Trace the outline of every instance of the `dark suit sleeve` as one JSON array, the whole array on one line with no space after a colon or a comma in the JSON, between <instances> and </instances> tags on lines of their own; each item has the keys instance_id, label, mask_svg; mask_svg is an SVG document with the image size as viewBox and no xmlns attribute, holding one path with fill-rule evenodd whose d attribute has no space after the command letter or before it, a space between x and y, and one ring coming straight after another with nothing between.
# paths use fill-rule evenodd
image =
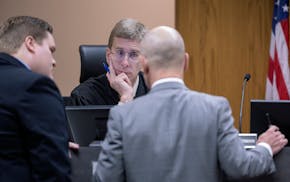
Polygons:
<instances>
[{"instance_id":1,"label":"dark suit sleeve","mask_svg":"<svg viewBox=\"0 0 290 182\"><path fill-rule=\"evenodd\" d=\"M125 176L123 156L122 132L121 130L122 126L121 121L121 117L119 113L113 108L112 108L109 115L108 126L108 131L105 139L102 145L102 150L99 156L98 165L97 163L96 171L94 171L94 176L96 181L101 182L105 181L112 182L121 182L125 180Z\"/></svg>"},{"instance_id":2,"label":"dark suit sleeve","mask_svg":"<svg viewBox=\"0 0 290 182\"><path fill-rule=\"evenodd\" d=\"M21 119L22 129L22 133L24 141L23 146L28 150L27 156L30 162L32 178L36 181L70 181L70 165L68 157L68 135L66 119L61 97L57 88L53 81L45 77L39 77L34 80L30 86L28 86L23 97L20 102L19 118Z\"/></svg>"}]
</instances>

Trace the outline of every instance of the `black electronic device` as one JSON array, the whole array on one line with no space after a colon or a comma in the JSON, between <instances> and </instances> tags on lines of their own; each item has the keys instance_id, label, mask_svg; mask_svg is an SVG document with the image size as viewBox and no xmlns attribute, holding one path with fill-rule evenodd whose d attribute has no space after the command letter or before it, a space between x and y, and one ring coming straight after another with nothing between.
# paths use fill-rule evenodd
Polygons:
<instances>
[{"instance_id":1,"label":"black electronic device","mask_svg":"<svg viewBox=\"0 0 290 182\"><path fill-rule=\"evenodd\" d=\"M250 129L251 132L256 133L259 135L267 130L270 124L276 125L289 141L290 137L290 101L288 100L275 100L277 101L269 100L251 100ZM287 147L288 146L290 146L288 141Z\"/></svg>"},{"instance_id":2,"label":"black electronic device","mask_svg":"<svg viewBox=\"0 0 290 182\"><path fill-rule=\"evenodd\" d=\"M112 106L110 105L90 105L88 106L66 106L65 108L69 126L70 131L73 142L77 143L81 146L88 146L94 141L100 141L104 140L107 130L107 123L109 111Z\"/></svg>"}]
</instances>

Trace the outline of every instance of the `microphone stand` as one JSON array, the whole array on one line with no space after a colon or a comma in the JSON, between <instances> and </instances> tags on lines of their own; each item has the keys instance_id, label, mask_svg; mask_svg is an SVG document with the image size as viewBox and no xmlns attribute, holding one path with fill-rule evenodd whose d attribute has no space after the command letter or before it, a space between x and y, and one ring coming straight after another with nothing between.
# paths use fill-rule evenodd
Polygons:
<instances>
[{"instance_id":1,"label":"microphone stand","mask_svg":"<svg viewBox=\"0 0 290 182\"><path fill-rule=\"evenodd\" d=\"M250 149L255 147L257 138L257 134L255 133L241 133L242 127L242 119L244 96L245 89L247 81L251 78L250 74L245 74L243 82L242 91L242 95L240 108L239 123L239 136L243 143L245 149Z\"/></svg>"},{"instance_id":2,"label":"microphone stand","mask_svg":"<svg viewBox=\"0 0 290 182\"><path fill-rule=\"evenodd\" d=\"M251 75L247 73L248 74L245 74L243 83L242 92L242 96L240 110L239 126L239 131L241 134L242 130L242 125L243 109L244 101L245 89L247 82L250 80L251 76Z\"/></svg>"},{"instance_id":3,"label":"microphone stand","mask_svg":"<svg viewBox=\"0 0 290 182\"><path fill-rule=\"evenodd\" d=\"M241 133L242 127L242 118L243 110L244 96L245 88L246 84L249 79L246 78L246 74L243 82L242 90L242 94L240 107L239 122L239 133Z\"/></svg>"}]
</instances>

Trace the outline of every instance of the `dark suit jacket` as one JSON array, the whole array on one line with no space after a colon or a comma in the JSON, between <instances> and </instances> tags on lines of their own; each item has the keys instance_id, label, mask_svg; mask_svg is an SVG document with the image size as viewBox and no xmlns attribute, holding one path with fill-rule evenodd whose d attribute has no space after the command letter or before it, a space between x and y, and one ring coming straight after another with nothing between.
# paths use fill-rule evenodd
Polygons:
<instances>
[{"instance_id":1,"label":"dark suit jacket","mask_svg":"<svg viewBox=\"0 0 290 182\"><path fill-rule=\"evenodd\" d=\"M119 100L119 96L117 92L112 88L111 88L108 80L105 74L102 75L98 77L92 77L78 86L73 90L71 94L70 101L67 100L66 105L114 105L118 104ZM144 95L148 92L142 73L140 71L139 76L139 82L136 94L135 98Z\"/></svg>"},{"instance_id":2,"label":"dark suit jacket","mask_svg":"<svg viewBox=\"0 0 290 182\"><path fill-rule=\"evenodd\" d=\"M65 181L70 181L70 165L68 157L68 136L67 123L61 97L59 92L54 82L49 78L33 72L28 69L20 62L8 54L0 53L0 146L0 181L7 182L56 181L60 182Z\"/></svg>"}]
</instances>

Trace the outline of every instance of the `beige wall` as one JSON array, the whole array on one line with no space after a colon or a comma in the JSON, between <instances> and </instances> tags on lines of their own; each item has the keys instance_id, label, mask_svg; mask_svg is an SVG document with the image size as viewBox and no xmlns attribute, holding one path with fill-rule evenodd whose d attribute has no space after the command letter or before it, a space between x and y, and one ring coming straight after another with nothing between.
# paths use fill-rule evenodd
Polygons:
<instances>
[{"instance_id":1,"label":"beige wall","mask_svg":"<svg viewBox=\"0 0 290 182\"><path fill-rule=\"evenodd\" d=\"M68 95L73 88L78 84L80 67L78 48L79 44L106 44L110 31L115 23L122 18L128 17L138 19L150 28L159 25L164 25L175 26L175 0L169 0L97 0L51 0L47 1L39 0L0 0L0 22L11 16L20 15L27 15L36 16L45 19L54 26L54 35L56 40L57 48L55 55L57 63L57 67L55 71L55 80L63 95Z\"/></svg>"}]
</instances>

